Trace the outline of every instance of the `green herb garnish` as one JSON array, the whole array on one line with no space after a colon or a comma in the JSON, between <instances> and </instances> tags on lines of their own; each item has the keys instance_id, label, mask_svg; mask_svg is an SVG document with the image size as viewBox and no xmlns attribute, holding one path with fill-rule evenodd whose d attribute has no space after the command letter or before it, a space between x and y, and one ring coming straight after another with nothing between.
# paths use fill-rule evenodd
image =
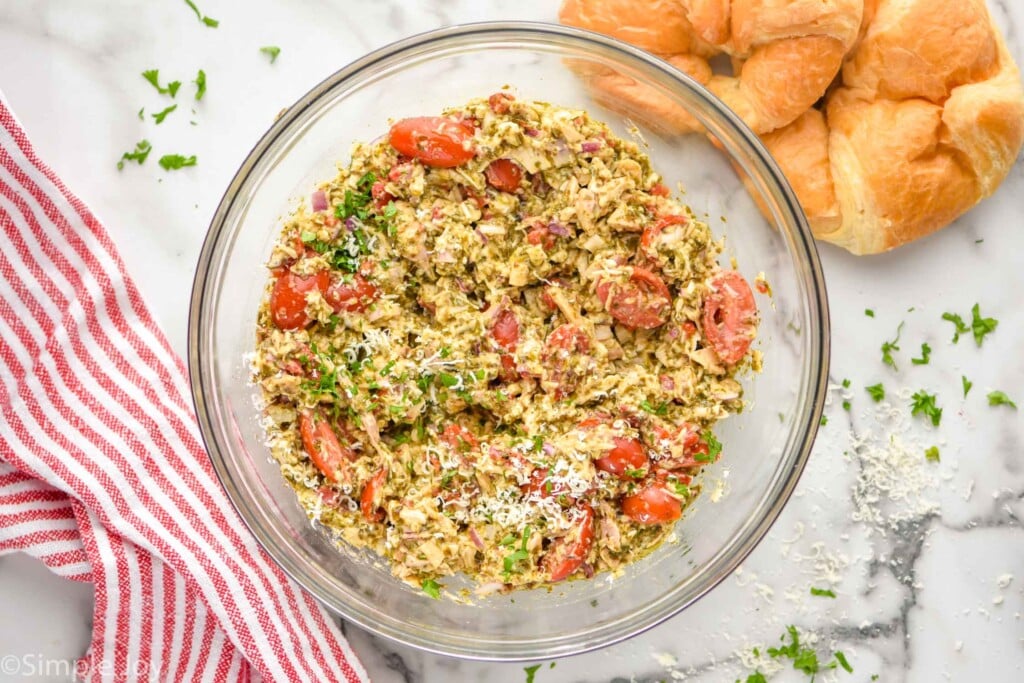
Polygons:
<instances>
[{"instance_id":1,"label":"green herb garnish","mask_svg":"<svg viewBox=\"0 0 1024 683\"><path fill-rule=\"evenodd\" d=\"M636 479L642 479L646 474L646 469L633 469L627 468L624 472L625 475L631 478Z\"/></svg>"},{"instance_id":2,"label":"green herb garnish","mask_svg":"<svg viewBox=\"0 0 1024 683\"><path fill-rule=\"evenodd\" d=\"M931 446L925 450L925 454L926 460L933 462L940 462L940 454L939 450L937 446Z\"/></svg>"},{"instance_id":3,"label":"green herb garnish","mask_svg":"<svg viewBox=\"0 0 1024 683\"><path fill-rule=\"evenodd\" d=\"M161 94L169 94L173 99L181 85L180 81L172 81L165 87L160 86L159 81L159 69L152 69L142 72L142 76Z\"/></svg>"},{"instance_id":4,"label":"green herb garnish","mask_svg":"<svg viewBox=\"0 0 1024 683\"><path fill-rule=\"evenodd\" d=\"M518 566L519 563L528 559L529 555L527 549L527 545L531 532L531 528L528 524L524 529L519 549L509 555L505 556L503 560L504 576L505 581L507 582L511 573L519 571Z\"/></svg>"},{"instance_id":5,"label":"green herb garnish","mask_svg":"<svg viewBox=\"0 0 1024 683\"><path fill-rule=\"evenodd\" d=\"M196 78L193 82L196 86L195 100L201 100L205 94L207 86L205 70L199 69Z\"/></svg>"},{"instance_id":6,"label":"green herb garnish","mask_svg":"<svg viewBox=\"0 0 1024 683\"><path fill-rule=\"evenodd\" d=\"M144 163L152 149L150 144L147 140L143 139L136 144L134 151L124 153L117 165L118 170L122 170L126 161L135 161L140 165Z\"/></svg>"},{"instance_id":7,"label":"green herb garnish","mask_svg":"<svg viewBox=\"0 0 1024 683\"><path fill-rule=\"evenodd\" d=\"M846 658L842 651L836 651L834 654L835 659L836 659L841 667L848 673L853 673L853 669Z\"/></svg>"},{"instance_id":8,"label":"green herb garnish","mask_svg":"<svg viewBox=\"0 0 1024 683\"><path fill-rule=\"evenodd\" d=\"M157 125L161 124L167 116L177 108L177 104L175 104L170 106L159 112L150 115L154 118Z\"/></svg>"},{"instance_id":9,"label":"green herb garnish","mask_svg":"<svg viewBox=\"0 0 1024 683\"><path fill-rule=\"evenodd\" d=\"M885 397L885 390L882 383L878 383L866 387L866 390L875 402L881 402Z\"/></svg>"},{"instance_id":10,"label":"green herb garnish","mask_svg":"<svg viewBox=\"0 0 1024 683\"><path fill-rule=\"evenodd\" d=\"M699 452L694 455L694 460L701 462L714 462L722 450L722 445L716 438L711 430L705 430L702 434L702 440L708 447L708 452L705 454Z\"/></svg>"},{"instance_id":11,"label":"green herb garnish","mask_svg":"<svg viewBox=\"0 0 1024 683\"><path fill-rule=\"evenodd\" d=\"M953 343L958 343L960 335L969 332L970 328L965 324L962 318L958 314L947 312L942 314L942 319L951 322L955 327L955 331L952 340Z\"/></svg>"},{"instance_id":12,"label":"green herb garnish","mask_svg":"<svg viewBox=\"0 0 1024 683\"><path fill-rule=\"evenodd\" d=\"M966 376L962 376L963 395L965 399L969 392L973 385L973 384Z\"/></svg>"},{"instance_id":13,"label":"green herb garnish","mask_svg":"<svg viewBox=\"0 0 1024 683\"><path fill-rule=\"evenodd\" d=\"M524 668L526 675L525 683L534 683L535 676L541 665L539 664L525 667Z\"/></svg>"},{"instance_id":14,"label":"green herb garnish","mask_svg":"<svg viewBox=\"0 0 1024 683\"><path fill-rule=\"evenodd\" d=\"M208 27L217 28L220 22L202 14L198 8L192 0L184 0L187 5L193 10L199 20Z\"/></svg>"},{"instance_id":15,"label":"green herb garnish","mask_svg":"<svg viewBox=\"0 0 1024 683\"><path fill-rule=\"evenodd\" d=\"M943 410L936 405L936 394L929 394L922 390L912 394L912 416L922 414L931 420L933 426L938 426L940 422Z\"/></svg>"},{"instance_id":16,"label":"green herb garnish","mask_svg":"<svg viewBox=\"0 0 1024 683\"><path fill-rule=\"evenodd\" d=\"M1017 404L1013 401L1002 391L996 391L988 392L987 396L989 405L994 406L1005 405L1017 410Z\"/></svg>"},{"instance_id":17,"label":"green herb garnish","mask_svg":"<svg viewBox=\"0 0 1024 683\"><path fill-rule=\"evenodd\" d=\"M875 317L875 313L873 309L865 309L864 312L867 317L871 317L873 318Z\"/></svg>"},{"instance_id":18,"label":"green herb garnish","mask_svg":"<svg viewBox=\"0 0 1024 683\"><path fill-rule=\"evenodd\" d=\"M824 415L823 414L820 420L820 426L826 426L828 422L828 417Z\"/></svg>"},{"instance_id":19,"label":"green herb garnish","mask_svg":"<svg viewBox=\"0 0 1024 683\"><path fill-rule=\"evenodd\" d=\"M281 48L276 46L265 46L258 48L260 52L269 56L272 65L276 60L281 51Z\"/></svg>"},{"instance_id":20,"label":"green herb garnish","mask_svg":"<svg viewBox=\"0 0 1024 683\"><path fill-rule=\"evenodd\" d=\"M891 352L900 350L898 344L904 323L902 321L898 326L895 338L891 341L884 341L881 347L882 357L883 363L889 365L895 369L898 369Z\"/></svg>"},{"instance_id":21,"label":"green herb garnish","mask_svg":"<svg viewBox=\"0 0 1024 683\"><path fill-rule=\"evenodd\" d=\"M421 585L423 592L430 597L436 600L440 600L440 591L441 587L434 579L424 579Z\"/></svg>"},{"instance_id":22,"label":"green herb garnish","mask_svg":"<svg viewBox=\"0 0 1024 683\"><path fill-rule=\"evenodd\" d=\"M644 399L639 405L640 408L649 413L660 416L663 416L667 414L669 405L668 402L662 402L656 407L651 405L647 399Z\"/></svg>"},{"instance_id":23,"label":"green herb garnish","mask_svg":"<svg viewBox=\"0 0 1024 683\"><path fill-rule=\"evenodd\" d=\"M187 157L177 154L165 155L160 158L158 162L160 166L166 170L177 170L186 167L197 165L197 159L195 155Z\"/></svg>"},{"instance_id":24,"label":"green herb garnish","mask_svg":"<svg viewBox=\"0 0 1024 683\"><path fill-rule=\"evenodd\" d=\"M810 594L815 596L832 598L836 598L835 592L829 589L823 589L814 587L810 587Z\"/></svg>"},{"instance_id":25,"label":"green herb garnish","mask_svg":"<svg viewBox=\"0 0 1024 683\"><path fill-rule=\"evenodd\" d=\"M921 348L921 358L912 358L911 360L912 364L919 365L925 365L929 363L931 351L931 347L926 343L922 343Z\"/></svg>"},{"instance_id":26,"label":"green herb garnish","mask_svg":"<svg viewBox=\"0 0 1024 683\"><path fill-rule=\"evenodd\" d=\"M972 308L972 318L971 329L978 347L982 347L983 338L988 334L993 333L998 324L998 320L991 318L983 318L980 314L979 304L976 303Z\"/></svg>"}]
</instances>

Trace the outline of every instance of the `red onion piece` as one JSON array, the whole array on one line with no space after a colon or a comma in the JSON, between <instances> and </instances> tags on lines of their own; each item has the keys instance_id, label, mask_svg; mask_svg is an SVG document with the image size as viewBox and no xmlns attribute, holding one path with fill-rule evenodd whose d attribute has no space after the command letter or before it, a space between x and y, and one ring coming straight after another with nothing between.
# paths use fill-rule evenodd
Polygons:
<instances>
[{"instance_id":1,"label":"red onion piece","mask_svg":"<svg viewBox=\"0 0 1024 683\"><path fill-rule=\"evenodd\" d=\"M545 442L542 445L542 450L546 456L551 456L555 455L556 451L555 447L551 444Z\"/></svg>"},{"instance_id":2,"label":"red onion piece","mask_svg":"<svg viewBox=\"0 0 1024 683\"><path fill-rule=\"evenodd\" d=\"M469 530L469 535L470 539L476 547L480 550L484 550L485 546L482 540L474 528L471 527Z\"/></svg>"},{"instance_id":3,"label":"red onion piece","mask_svg":"<svg viewBox=\"0 0 1024 683\"><path fill-rule=\"evenodd\" d=\"M526 128L524 131L525 135L536 138L540 136L540 130L533 128Z\"/></svg>"},{"instance_id":4,"label":"red onion piece","mask_svg":"<svg viewBox=\"0 0 1024 683\"><path fill-rule=\"evenodd\" d=\"M589 579L594 577L594 571L593 566L585 562L580 565L585 577Z\"/></svg>"},{"instance_id":5,"label":"red onion piece","mask_svg":"<svg viewBox=\"0 0 1024 683\"><path fill-rule=\"evenodd\" d=\"M350 217L345 220L344 224L348 232L354 232L359 226L360 228L358 221L354 217Z\"/></svg>"},{"instance_id":6,"label":"red onion piece","mask_svg":"<svg viewBox=\"0 0 1024 683\"><path fill-rule=\"evenodd\" d=\"M311 199L311 203L313 211L316 212L324 211L328 209L328 204L326 194L323 190L317 190L312 193Z\"/></svg>"},{"instance_id":7,"label":"red onion piece","mask_svg":"<svg viewBox=\"0 0 1024 683\"><path fill-rule=\"evenodd\" d=\"M673 391L675 388L675 384L674 380L671 376L665 375L660 375L660 383L662 388L667 391Z\"/></svg>"},{"instance_id":8,"label":"red onion piece","mask_svg":"<svg viewBox=\"0 0 1024 683\"><path fill-rule=\"evenodd\" d=\"M551 221L547 226L547 230L552 234L562 237L566 237L570 236L569 230L565 226L555 221Z\"/></svg>"},{"instance_id":9,"label":"red onion piece","mask_svg":"<svg viewBox=\"0 0 1024 683\"><path fill-rule=\"evenodd\" d=\"M589 153L595 152L601 149L602 145L601 141L584 141L581 146L581 151Z\"/></svg>"}]
</instances>

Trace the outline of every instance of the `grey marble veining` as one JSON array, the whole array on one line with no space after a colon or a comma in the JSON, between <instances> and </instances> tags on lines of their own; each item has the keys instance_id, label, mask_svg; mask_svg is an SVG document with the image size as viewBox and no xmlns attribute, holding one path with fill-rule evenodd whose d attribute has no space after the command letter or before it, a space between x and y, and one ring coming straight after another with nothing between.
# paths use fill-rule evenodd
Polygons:
<instances>
[{"instance_id":1,"label":"grey marble veining","mask_svg":"<svg viewBox=\"0 0 1024 683\"><path fill-rule=\"evenodd\" d=\"M541 665L536 683L579 681L732 681L759 666L769 674L771 660L752 661L751 648L775 644L790 623L814 639L823 661L837 648L845 653L855 672L831 671L816 679L858 682L1011 681L1024 680L1024 420L1021 412L987 406L984 394L997 388L1024 402L1024 309L1020 304L1024 283L1024 164L1018 163L999 192L949 229L889 255L859 259L826 245L821 248L833 317L832 397L824 426L797 492L767 537L736 574L682 614L630 641L596 652ZM237 165L277 112L337 67L392 40L444 24L491 19L553 20L558 2L310 0L297 3L197 1L204 12L222 21L219 30L203 29L182 2L130 0L5 1L0 4L0 85L42 155L104 221L176 350L185 351L186 291L210 216ZM91 618L88 587L63 583L26 558L0 558L0 655L41 652L48 657L77 658L87 642ZM345 632L375 680L384 682L465 681L524 681L523 665L466 662L431 655L379 639L348 625ZM163 104L138 74L149 67L187 83L201 67L209 78L208 96L157 128L135 116L141 105L154 112ZM871 448L883 445L893 430L921 456L904 480L887 483L905 499L871 501ZM168 151L199 155L199 167L188 173L164 174L153 164L117 173L115 160L144 136ZM979 350L969 337L951 345L952 327L939 318L945 310L967 314L975 302L1000 325ZM1024 62L1024 4L1017 0L988 0L1018 62ZM909 394L921 388L937 394L945 413L939 429L909 417ZM899 372L881 365L879 345L891 336L904 321ZM895 426L871 402L863 387L882 381L898 418ZM934 348L929 366L910 366L923 341ZM274 66L257 52L263 44L283 49ZM924 463L923 447L939 445L942 462ZM835 600L809 595L810 586L833 588ZM850 379L850 412L842 409L842 379ZM799 681L807 678L789 669L771 680ZM969 397L962 398L961 375L975 382Z\"/></svg>"}]
</instances>

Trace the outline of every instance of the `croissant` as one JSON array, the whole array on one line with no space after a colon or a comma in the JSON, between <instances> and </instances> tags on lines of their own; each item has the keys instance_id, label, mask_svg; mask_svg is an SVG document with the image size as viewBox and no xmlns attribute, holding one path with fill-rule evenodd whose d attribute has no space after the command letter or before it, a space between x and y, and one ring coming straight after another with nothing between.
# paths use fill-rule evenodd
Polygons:
<instances>
[{"instance_id":1,"label":"croissant","mask_svg":"<svg viewBox=\"0 0 1024 683\"><path fill-rule=\"evenodd\" d=\"M763 137L804 207L815 236L858 254L880 253L928 234L952 222L994 191L1009 172L1024 142L1024 94L1018 70L982 0L871 0L863 37L843 67L841 85L829 94L823 113L807 112L796 123Z\"/></svg>"},{"instance_id":2,"label":"croissant","mask_svg":"<svg viewBox=\"0 0 1024 683\"><path fill-rule=\"evenodd\" d=\"M564 0L559 14L560 22L600 32L624 40L664 58L707 87L738 113L755 132L764 133L789 124L821 98L839 70L844 56L859 35L864 0L792 0L785 2L758 0L684 0L645 2L634 0ZM696 122L667 100L619 74L590 75L587 83L597 90L647 112L649 117L667 123L666 128L678 131L697 130ZM733 75L714 74L707 60L717 55L729 56L734 70Z\"/></svg>"},{"instance_id":3,"label":"croissant","mask_svg":"<svg viewBox=\"0 0 1024 683\"><path fill-rule=\"evenodd\" d=\"M1024 142L1024 91L1018 70L983 0L857 0L859 8L840 2L791 0L681 0L657 5L675 13L671 39L656 33L662 23L645 13L645 40L653 52L676 59L703 60L714 50L732 56L739 76L710 75L699 79L737 111L759 133L798 196L816 237L862 255L889 250L945 227L995 190L1008 174ZM627 0L565 0L569 20L592 21L613 3L620 24L605 26L610 34L625 38L636 11ZM654 99L647 108L679 131L692 121L666 100ZM643 89L612 80L597 87L608 87L610 97L643 98ZM825 86L820 85L833 68L835 49L823 38L847 46L844 60ZM856 16L859 25L851 31L849 17ZM819 88L825 96L807 100Z\"/></svg>"}]
</instances>

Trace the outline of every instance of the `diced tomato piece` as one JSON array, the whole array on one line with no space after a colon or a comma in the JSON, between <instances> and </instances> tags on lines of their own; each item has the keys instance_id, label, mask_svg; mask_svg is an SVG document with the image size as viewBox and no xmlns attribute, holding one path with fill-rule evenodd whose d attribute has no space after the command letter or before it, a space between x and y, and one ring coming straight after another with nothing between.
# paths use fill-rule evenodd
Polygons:
<instances>
[{"instance_id":1,"label":"diced tomato piece","mask_svg":"<svg viewBox=\"0 0 1024 683\"><path fill-rule=\"evenodd\" d=\"M569 371L574 356L588 353L590 349L590 338L576 325L565 323L554 329L549 335L542 353L542 359L549 378L557 384L553 394L557 400L563 399L573 391L580 380Z\"/></svg>"},{"instance_id":2,"label":"diced tomato piece","mask_svg":"<svg viewBox=\"0 0 1024 683\"><path fill-rule=\"evenodd\" d=\"M376 208L381 209L395 198L385 190L385 183L382 181L377 181L372 186L371 191L371 195L374 201Z\"/></svg>"},{"instance_id":3,"label":"diced tomato piece","mask_svg":"<svg viewBox=\"0 0 1024 683\"><path fill-rule=\"evenodd\" d=\"M500 361L501 367L499 377L502 381L510 382L518 380L520 376L514 356L508 353L500 355Z\"/></svg>"},{"instance_id":4,"label":"diced tomato piece","mask_svg":"<svg viewBox=\"0 0 1024 683\"><path fill-rule=\"evenodd\" d=\"M665 185L661 183L657 183L651 188L650 193L656 196L666 197L670 196L670 189Z\"/></svg>"},{"instance_id":5,"label":"diced tomato piece","mask_svg":"<svg viewBox=\"0 0 1024 683\"><path fill-rule=\"evenodd\" d=\"M463 453L477 448L479 443L476 437L468 428L456 423L451 423L446 426L439 438L454 451L458 453Z\"/></svg>"},{"instance_id":6,"label":"diced tomato piece","mask_svg":"<svg viewBox=\"0 0 1024 683\"><path fill-rule=\"evenodd\" d=\"M474 131L471 126L442 117L414 117L400 120L392 126L389 135L389 142L393 148L406 156L417 159L427 166L446 168L458 166L473 158L475 151L472 145Z\"/></svg>"},{"instance_id":7,"label":"diced tomato piece","mask_svg":"<svg viewBox=\"0 0 1024 683\"><path fill-rule=\"evenodd\" d=\"M357 273L348 282L340 281L333 283L327 290L324 297L336 312L344 311L351 312L363 312L379 297L379 290L374 284L365 279L362 275Z\"/></svg>"},{"instance_id":8,"label":"diced tomato piece","mask_svg":"<svg viewBox=\"0 0 1024 683\"><path fill-rule=\"evenodd\" d=\"M596 460L595 465L598 469L628 480L627 470L645 470L649 465L649 460L644 448L639 439L615 436L612 441L614 445L605 456Z\"/></svg>"},{"instance_id":9,"label":"diced tomato piece","mask_svg":"<svg viewBox=\"0 0 1024 683\"><path fill-rule=\"evenodd\" d=\"M592 546L594 533L594 513L592 508L586 504L580 507L583 513L579 521L568 534L555 540L551 545L541 561L541 568L548 572L549 581L556 582L563 580L579 570L588 557Z\"/></svg>"},{"instance_id":10,"label":"diced tomato piece","mask_svg":"<svg viewBox=\"0 0 1024 683\"><path fill-rule=\"evenodd\" d=\"M326 478L332 482L347 481L351 475L347 466L349 462L356 460L358 456L351 448L341 445L334 431L326 420L317 412L306 410L299 415L299 427L304 449L310 459Z\"/></svg>"},{"instance_id":11,"label":"diced tomato piece","mask_svg":"<svg viewBox=\"0 0 1024 683\"><path fill-rule=\"evenodd\" d=\"M708 444L703 440L697 427L689 422L684 422L677 426L666 426L652 421L643 431L644 438L652 452L658 455L657 465L668 470L703 466L710 462Z\"/></svg>"},{"instance_id":12,"label":"diced tomato piece","mask_svg":"<svg viewBox=\"0 0 1024 683\"><path fill-rule=\"evenodd\" d=\"M667 214L661 216L650 226L644 229L641 238L641 250L650 255L654 255L657 238L669 227L675 225L686 225L689 221L688 216L680 214Z\"/></svg>"},{"instance_id":13,"label":"diced tomato piece","mask_svg":"<svg viewBox=\"0 0 1024 683\"><path fill-rule=\"evenodd\" d=\"M717 274L710 283L710 290L704 301L703 319L704 333L713 350L724 364L732 365L740 361L747 352L756 334L757 310L752 291L744 278L735 270L726 270Z\"/></svg>"},{"instance_id":14,"label":"diced tomato piece","mask_svg":"<svg viewBox=\"0 0 1024 683\"><path fill-rule=\"evenodd\" d=\"M504 192L513 193L519 189L523 175L522 170L516 162L506 158L502 158L491 162L485 170L485 176L488 184L497 189Z\"/></svg>"},{"instance_id":15,"label":"diced tomato piece","mask_svg":"<svg viewBox=\"0 0 1024 683\"><path fill-rule=\"evenodd\" d=\"M493 112L500 115L509 112L510 104L515 99L512 95L504 92L498 92L491 95L488 99L489 106Z\"/></svg>"},{"instance_id":16,"label":"diced tomato piece","mask_svg":"<svg viewBox=\"0 0 1024 683\"><path fill-rule=\"evenodd\" d=\"M661 278L645 268L634 267L627 283L620 283L603 280L598 283L596 292L599 299L614 319L630 329L654 329L667 322L671 314L671 294L667 286Z\"/></svg>"},{"instance_id":17,"label":"diced tomato piece","mask_svg":"<svg viewBox=\"0 0 1024 683\"><path fill-rule=\"evenodd\" d=\"M311 276L300 276L289 270L276 279L270 298L270 307L272 320L278 328L286 330L294 330L308 326L312 321L306 311L306 297L309 292L316 290L324 293L330 283L328 271L321 271Z\"/></svg>"},{"instance_id":18,"label":"diced tomato piece","mask_svg":"<svg viewBox=\"0 0 1024 683\"><path fill-rule=\"evenodd\" d=\"M624 496L621 502L622 512L631 519L642 524L662 524L678 520L681 515L682 506L679 500L673 496L660 484L656 482L650 482L633 494Z\"/></svg>"},{"instance_id":19,"label":"diced tomato piece","mask_svg":"<svg viewBox=\"0 0 1024 683\"><path fill-rule=\"evenodd\" d=\"M556 241L555 236L544 226L537 226L527 231L526 240L530 245L541 245L545 251L549 251L554 248Z\"/></svg>"},{"instance_id":20,"label":"diced tomato piece","mask_svg":"<svg viewBox=\"0 0 1024 683\"><path fill-rule=\"evenodd\" d=\"M518 320L514 312L506 308L501 311L495 318L491 328L491 335L501 348L511 351L515 351L520 335L520 329Z\"/></svg>"},{"instance_id":21,"label":"diced tomato piece","mask_svg":"<svg viewBox=\"0 0 1024 683\"><path fill-rule=\"evenodd\" d=\"M381 506L384 485L387 479L388 473L387 467L384 466L374 474L364 487L360 497L360 509L367 522L378 523L384 520L385 513Z\"/></svg>"}]
</instances>

